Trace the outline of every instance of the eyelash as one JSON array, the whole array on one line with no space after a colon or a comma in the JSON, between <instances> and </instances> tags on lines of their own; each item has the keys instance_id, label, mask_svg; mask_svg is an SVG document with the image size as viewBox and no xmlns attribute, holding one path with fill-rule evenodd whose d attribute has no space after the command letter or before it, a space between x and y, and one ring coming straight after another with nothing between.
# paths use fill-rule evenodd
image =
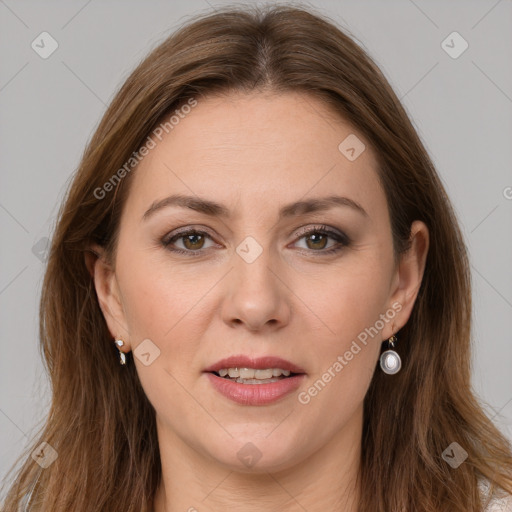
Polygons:
<instances>
[{"instance_id":1,"label":"eyelash","mask_svg":"<svg viewBox=\"0 0 512 512\"><path fill-rule=\"evenodd\" d=\"M314 250L302 249L305 251L317 252L321 255L330 255L338 252L350 244L349 238L344 234L333 231L326 226L323 225L302 231L297 235L299 240L312 234L319 234L326 235L338 242L338 245L326 250ZM209 238L212 238L207 232L196 229L187 229L176 234L169 238L168 236L164 237L161 242L163 246L171 252L188 256L198 256L206 249L190 250L186 250L169 247L174 242L188 235L195 234L204 235Z\"/></svg>"}]
</instances>

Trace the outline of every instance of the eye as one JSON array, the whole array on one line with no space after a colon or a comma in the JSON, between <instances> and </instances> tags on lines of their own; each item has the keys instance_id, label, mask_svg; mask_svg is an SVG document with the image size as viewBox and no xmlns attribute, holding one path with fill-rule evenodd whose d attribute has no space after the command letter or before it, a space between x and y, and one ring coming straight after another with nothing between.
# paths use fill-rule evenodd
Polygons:
<instances>
[{"instance_id":1,"label":"eye","mask_svg":"<svg viewBox=\"0 0 512 512\"><path fill-rule=\"evenodd\" d=\"M190 229L176 234L171 237L167 237L162 240L162 244L168 249L173 252L190 255L204 249L204 244L207 237L211 240L210 235L206 232L194 229ZM176 241L181 242L184 249L172 247Z\"/></svg>"},{"instance_id":2,"label":"eye","mask_svg":"<svg viewBox=\"0 0 512 512\"><path fill-rule=\"evenodd\" d=\"M349 245L350 241L346 235L340 232L335 231L323 225L303 230L296 234L300 241L303 239L307 240L305 249L311 252L317 252L323 255L331 254L336 252ZM205 250L211 247L205 247L205 243L208 239L212 242L212 238L207 232L192 228L164 237L161 242L163 246L172 252L189 256L199 255ZM329 246L327 244L329 239L333 240L337 243ZM181 247L177 247L176 244L181 244Z\"/></svg>"},{"instance_id":3,"label":"eye","mask_svg":"<svg viewBox=\"0 0 512 512\"><path fill-rule=\"evenodd\" d=\"M306 249L323 254L322 255L334 253L349 245L349 239L345 234L333 230L324 225L319 227L309 228L298 233L299 240L306 239ZM338 243L328 246L327 245L329 238Z\"/></svg>"}]
</instances>

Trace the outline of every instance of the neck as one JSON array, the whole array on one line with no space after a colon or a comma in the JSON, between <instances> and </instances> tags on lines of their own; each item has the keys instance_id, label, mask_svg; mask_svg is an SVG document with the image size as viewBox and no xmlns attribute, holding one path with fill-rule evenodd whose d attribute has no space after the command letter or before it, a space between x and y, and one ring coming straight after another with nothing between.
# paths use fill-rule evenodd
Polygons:
<instances>
[{"instance_id":1,"label":"neck","mask_svg":"<svg viewBox=\"0 0 512 512\"><path fill-rule=\"evenodd\" d=\"M354 512L358 510L359 495L358 478L361 450L362 410L345 427L326 443L307 458L285 470L275 472L261 468L256 472L238 472L202 455L170 433L163 430L164 426L157 421L162 468L162 478L154 498L154 512L201 512L238 511L242 502L244 512L259 512L263 509L287 512L302 510L313 512L329 510L333 511Z\"/></svg>"}]
</instances>

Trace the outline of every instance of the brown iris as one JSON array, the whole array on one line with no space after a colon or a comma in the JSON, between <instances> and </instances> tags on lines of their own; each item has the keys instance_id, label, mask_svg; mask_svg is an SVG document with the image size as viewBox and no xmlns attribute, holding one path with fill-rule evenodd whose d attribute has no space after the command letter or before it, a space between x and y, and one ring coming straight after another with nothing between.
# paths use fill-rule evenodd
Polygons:
<instances>
[{"instance_id":1,"label":"brown iris","mask_svg":"<svg viewBox=\"0 0 512 512\"><path fill-rule=\"evenodd\" d=\"M201 249L204 243L204 236L201 234L198 233L194 234L190 234L182 236L184 245L187 249L194 250Z\"/></svg>"},{"instance_id":2,"label":"brown iris","mask_svg":"<svg viewBox=\"0 0 512 512\"><path fill-rule=\"evenodd\" d=\"M307 241L308 247L314 249L323 249L325 248L327 239L329 238L328 235L320 233L315 233L311 234L306 237ZM317 244L312 247L309 247L309 242L313 240L313 244Z\"/></svg>"}]
</instances>

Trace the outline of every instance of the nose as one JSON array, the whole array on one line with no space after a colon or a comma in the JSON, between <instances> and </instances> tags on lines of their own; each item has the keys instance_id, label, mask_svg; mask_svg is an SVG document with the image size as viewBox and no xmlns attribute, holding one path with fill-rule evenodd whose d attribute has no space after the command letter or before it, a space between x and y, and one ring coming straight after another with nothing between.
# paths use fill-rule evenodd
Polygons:
<instances>
[{"instance_id":1,"label":"nose","mask_svg":"<svg viewBox=\"0 0 512 512\"><path fill-rule=\"evenodd\" d=\"M291 311L290 304L291 292L286 283L282 268L280 268L276 258L272 258L269 249L265 248L259 256L250 263L235 253L233 257L233 269L228 275L222 309L222 320L232 327L242 326L251 331L277 330L288 324Z\"/></svg>"}]
</instances>

